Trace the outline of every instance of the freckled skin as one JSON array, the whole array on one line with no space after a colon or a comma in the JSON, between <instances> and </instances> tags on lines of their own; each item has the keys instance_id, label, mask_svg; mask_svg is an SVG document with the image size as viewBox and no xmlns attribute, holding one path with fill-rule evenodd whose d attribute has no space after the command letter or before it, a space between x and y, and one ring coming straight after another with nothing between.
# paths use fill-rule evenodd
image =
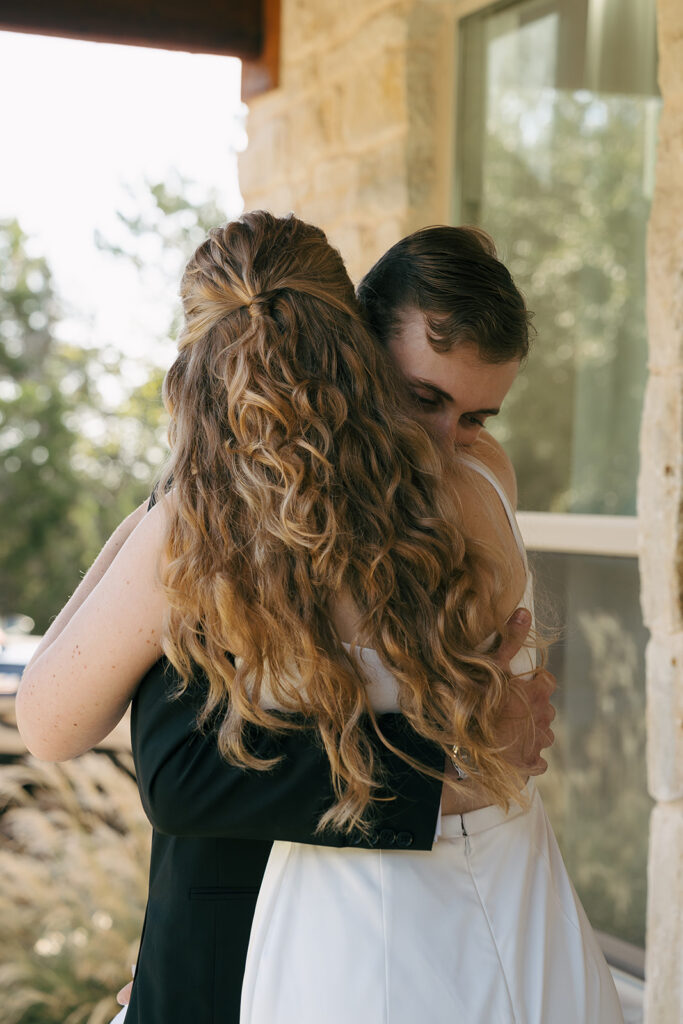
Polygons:
<instances>
[{"instance_id":1,"label":"freckled skin","mask_svg":"<svg viewBox=\"0 0 683 1024\"><path fill-rule=\"evenodd\" d=\"M27 668L15 703L20 732L29 750L42 759L63 761L79 755L102 740L119 720L138 683L161 654L160 646L153 638L161 636L167 598L157 582L160 539L165 531L164 507L148 511L145 503L121 526L125 544L116 543L117 557L113 558L109 541L95 565L89 589L72 608L69 602L63 612L60 632L56 630Z\"/></svg>"}]
</instances>

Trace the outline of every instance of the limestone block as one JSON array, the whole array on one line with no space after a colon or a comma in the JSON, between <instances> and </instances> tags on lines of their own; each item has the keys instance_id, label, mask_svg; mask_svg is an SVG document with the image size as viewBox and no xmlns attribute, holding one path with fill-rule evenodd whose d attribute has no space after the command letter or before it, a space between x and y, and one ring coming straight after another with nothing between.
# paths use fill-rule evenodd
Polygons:
<instances>
[{"instance_id":1,"label":"limestone block","mask_svg":"<svg viewBox=\"0 0 683 1024\"><path fill-rule=\"evenodd\" d=\"M331 123L327 109L313 94L297 97L296 101L290 104L288 119L289 142L291 157L295 164L304 159L309 165L326 154L330 144L334 139L331 130Z\"/></svg>"},{"instance_id":2,"label":"limestone block","mask_svg":"<svg viewBox=\"0 0 683 1024\"><path fill-rule=\"evenodd\" d=\"M443 132L444 126L437 121L437 102L436 98L437 86L435 79L439 65L439 53L441 41L438 36L430 34L422 37L419 45L411 38L410 57L407 67L407 87L410 97L410 106L409 110L411 135L416 145L422 144L432 148L434 134Z\"/></svg>"},{"instance_id":3,"label":"limestone block","mask_svg":"<svg viewBox=\"0 0 683 1024\"><path fill-rule=\"evenodd\" d=\"M280 87L290 100L299 93L307 92L313 89L318 91L322 84L319 73L320 61L322 49L304 53L294 56L283 51L281 56L280 79ZM321 43L321 48L325 46L325 43Z\"/></svg>"},{"instance_id":4,"label":"limestone block","mask_svg":"<svg viewBox=\"0 0 683 1024\"><path fill-rule=\"evenodd\" d=\"M406 156L407 174L407 205L417 215L415 229L424 226L425 222L424 215L420 216L419 212L429 205L435 189L436 169L433 148L425 150L425 147L419 146L412 132L409 132Z\"/></svg>"},{"instance_id":5,"label":"limestone block","mask_svg":"<svg viewBox=\"0 0 683 1024\"><path fill-rule=\"evenodd\" d=\"M342 128L343 85L338 82L326 82L322 88L316 92L314 100L317 108L322 136L330 149L344 149L340 144Z\"/></svg>"},{"instance_id":6,"label":"limestone block","mask_svg":"<svg viewBox=\"0 0 683 1024\"><path fill-rule=\"evenodd\" d=\"M342 155L319 161L313 169L312 185L316 195L322 198L329 198L332 202L337 204L350 195L355 199L358 189L357 181L359 169L358 163L354 158Z\"/></svg>"},{"instance_id":7,"label":"limestone block","mask_svg":"<svg viewBox=\"0 0 683 1024\"><path fill-rule=\"evenodd\" d=\"M326 230L330 243L339 250L352 280L356 282L359 278L358 268L364 266L365 258L363 253L362 232L360 225L356 222L349 220L344 222L340 222Z\"/></svg>"},{"instance_id":8,"label":"limestone block","mask_svg":"<svg viewBox=\"0 0 683 1024\"><path fill-rule=\"evenodd\" d=\"M641 464L638 488L638 507L640 531L641 598L645 623L654 633L676 633L683 629L683 610L681 604L683 565L683 529L681 504L683 499L683 462L682 439L683 372L666 375L651 375L647 385L640 441Z\"/></svg>"},{"instance_id":9,"label":"limestone block","mask_svg":"<svg viewBox=\"0 0 683 1024\"><path fill-rule=\"evenodd\" d=\"M404 50L397 48L385 50L378 54L375 61L354 68L354 73L344 82L341 106L342 142L356 150L364 145L375 143L378 136L407 123L407 112L408 98L406 92L405 63L406 55Z\"/></svg>"},{"instance_id":10,"label":"limestone block","mask_svg":"<svg viewBox=\"0 0 683 1024\"><path fill-rule=\"evenodd\" d=\"M327 197L319 197L309 190L299 197L296 212L303 219L322 228L327 233L334 229L339 224L354 220L356 212L353 206L353 194L343 196L336 202Z\"/></svg>"},{"instance_id":11,"label":"limestone block","mask_svg":"<svg viewBox=\"0 0 683 1024\"><path fill-rule=\"evenodd\" d=\"M268 210L278 216L283 216L290 212L297 212L297 199L295 191L290 182L284 182L279 185L269 185L262 191L242 188L243 197L246 210L255 209L263 209Z\"/></svg>"},{"instance_id":12,"label":"limestone block","mask_svg":"<svg viewBox=\"0 0 683 1024\"><path fill-rule=\"evenodd\" d=\"M365 210L381 216L386 216L387 211L404 211L408 203L408 193L406 159L406 150L408 142L403 132L372 149L361 154L357 160L357 172L358 203Z\"/></svg>"},{"instance_id":13,"label":"limestone block","mask_svg":"<svg viewBox=\"0 0 683 1024\"><path fill-rule=\"evenodd\" d=\"M650 821L650 838L648 880L648 914L647 918L645 1024L679 1024L683 1017L683 801L655 806Z\"/></svg>"},{"instance_id":14,"label":"limestone block","mask_svg":"<svg viewBox=\"0 0 683 1024\"><path fill-rule=\"evenodd\" d=\"M287 116L281 114L271 117L260 117L255 114L248 120L248 146L240 156L238 165L241 185L243 192L264 190L270 183L286 177L289 165L290 139L289 121Z\"/></svg>"},{"instance_id":15,"label":"limestone block","mask_svg":"<svg viewBox=\"0 0 683 1024\"><path fill-rule=\"evenodd\" d=\"M679 0L657 0L658 44L660 65L659 70L660 87L663 95L670 97L683 92L683 6Z\"/></svg>"},{"instance_id":16,"label":"limestone block","mask_svg":"<svg viewBox=\"0 0 683 1024\"><path fill-rule=\"evenodd\" d=\"M650 362L652 367L666 369L683 364L683 190L680 185L683 178L683 94L679 103L665 102L659 128L658 155L656 186L649 223L647 247L648 279L647 311L650 341Z\"/></svg>"},{"instance_id":17,"label":"limestone block","mask_svg":"<svg viewBox=\"0 0 683 1024\"><path fill-rule=\"evenodd\" d=\"M393 50L406 53L410 44L406 16L401 5L395 6L378 12L367 11L363 20L344 24L344 32L332 41L332 45L324 44L319 50L319 73L320 81L339 80L352 76L359 68L370 67L376 62L382 60L382 54Z\"/></svg>"},{"instance_id":18,"label":"limestone block","mask_svg":"<svg viewBox=\"0 0 683 1024\"><path fill-rule=\"evenodd\" d=\"M647 741L648 785L650 793L656 800L669 801L683 799L683 632L672 636L657 636L652 638L648 645L646 655L647 687Z\"/></svg>"},{"instance_id":19,"label":"limestone block","mask_svg":"<svg viewBox=\"0 0 683 1024\"><path fill-rule=\"evenodd\" d=\"M336 45L343 36L373 19L375 14L393 8L404 9L406 5L399 0L283 0L282 47L285 52L294 56L326 45L330 40Z\"/></svg>"},{"instance_id":20,"label":"limestone block","mask_svg":"<svg viewBox=\"0 0 683 1024\"><path fill-rule=\"evenodd\" d=\"M364 226L361 232L361 256L357 265L353 267L352 278L357 282L365 274L381 255L406 234L404 218L396 217L387 217L379 221Z\"/></svg>"}]
</instances>

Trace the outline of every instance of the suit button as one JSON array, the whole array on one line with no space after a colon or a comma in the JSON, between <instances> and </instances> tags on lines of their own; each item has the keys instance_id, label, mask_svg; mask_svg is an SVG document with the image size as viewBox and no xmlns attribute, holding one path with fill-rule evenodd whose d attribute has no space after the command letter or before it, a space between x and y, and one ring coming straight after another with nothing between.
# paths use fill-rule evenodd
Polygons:
<instances>
[{"instance_id":1,"label":"suit button","mask_svg":"<svg viewBox=\"0 0 683 1024\"><path fill-rule=\"evenodd\" d=\"M400 831L396 837L396 845L401 848L406 849L412 846L414 842L414 837L412 833L408 831Z\"/></svg>"},{"instance_id":2,"label":"suit button","mask_svg":"<svg viewBox=\"0 0 683 1024\"><path fill-rule=\"evenodd\" d=\"M368 844L372 847L376 847L378 844L380 839L380 835L375 831L373 831L368 834L367 839Z\"/></svg>"},{"instance_id":3,"label":"suit button","mask_svg":"<svg viewBox=\"0 0 683 1024\"><path fill-rule=\"evenodd\" d=\"M396 841L396 833L390 829L382 829L379 834L379 843L383 848L395 846Z\"/></svg>"},{"instance_id":4,"label":"suit button","mask_svg":"<svg viewBox=\"0 0 683 1024\"><path fill-rule=\"evenodd\" d=\"M354 846L361 846L364 840L364 835L360 832L353 832L349 837L348 841L349 845Z\"/></svg>"}]
</instances>

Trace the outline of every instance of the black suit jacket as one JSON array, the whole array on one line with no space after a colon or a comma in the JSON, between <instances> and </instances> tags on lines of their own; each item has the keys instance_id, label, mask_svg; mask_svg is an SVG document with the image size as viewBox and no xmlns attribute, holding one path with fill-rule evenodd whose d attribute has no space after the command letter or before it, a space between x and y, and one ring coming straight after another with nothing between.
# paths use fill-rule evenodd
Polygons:
<instances>
[{"instance_id":1,"label":"black suit jacket","mask_svg":"<svg viewBox=\"0 0 683 1024\"><path fill-rule=\"evenodd\" d=\"M199 734L194 724L203 694L201 683L176 701L166 697L174 672L163 658L144 678L134 699L132 713L132 745L143 806L154 828L152 846L148 902L127 1024L238 1024L242 979L254 907L273 839L339 847L348 845L429 850L432 846L442 784L410 769L403 761L377 744L390 800L374 802L371 836L314 833L322 810L333 802L329 763L312 730L277 735L254 728L249 735L253 750L263 756L283 755L281 765L267 772L246 771L229 766L218 754L215 736ZM396 746L428 765L441 769L444 755L409 728L399 714L380 716L382 730Z\"/></svg>"}]
</instances>

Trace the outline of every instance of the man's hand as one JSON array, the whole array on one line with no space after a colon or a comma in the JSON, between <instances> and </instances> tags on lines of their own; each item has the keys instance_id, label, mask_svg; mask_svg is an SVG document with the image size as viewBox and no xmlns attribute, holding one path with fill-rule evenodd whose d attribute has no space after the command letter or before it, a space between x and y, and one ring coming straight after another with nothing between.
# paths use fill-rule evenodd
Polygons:
<instances>
[{"instance_id":1,"label":"man's hand","mask_svg":"<svg viewBox=\"0 0 683 1024\"><path fill-rule=\"evenodd\" d=\"M497 732L499 744L506 748L505 758L525 776L543 774L549 765L541 755L543 749L551 746L555 738L551 726L556 712L549 701L556 687L556 678L543 668L523 677L513 677L510 688L510 695L503 712ZM508 621L507 631L502 640L494 660L504 671L509 673L510 663L521 648L528 633L531 623L530 613L525 609L518 609Z\"/></svg>"},{"instance_id":2,"label":"man's hand","mask_svg":"<svg viewBox=\"0 0 683 1024\"><path fill-rule=\"evenodd\" d=\"M548 766L540 752L554 743L554 735L550 726L556 713L549 700L556 686L555 678L542 668L524 677L513 677L508 700L503 710L496 732L497 743L505 749L505 759L517 769L525 780L528 776L544 774ZM531 616L528 610L521 608L516 610L507 622L507 628L494 657L495 662L506 674L510 675L510 663L522 647L531 625ZM443 814L465 813L490 804L490 797L473 778L460 785L456 791L444 786L441 808ZM457 775L450 759L446 759L445 774L456 781Z\"/></svg>"}]
</instances>

